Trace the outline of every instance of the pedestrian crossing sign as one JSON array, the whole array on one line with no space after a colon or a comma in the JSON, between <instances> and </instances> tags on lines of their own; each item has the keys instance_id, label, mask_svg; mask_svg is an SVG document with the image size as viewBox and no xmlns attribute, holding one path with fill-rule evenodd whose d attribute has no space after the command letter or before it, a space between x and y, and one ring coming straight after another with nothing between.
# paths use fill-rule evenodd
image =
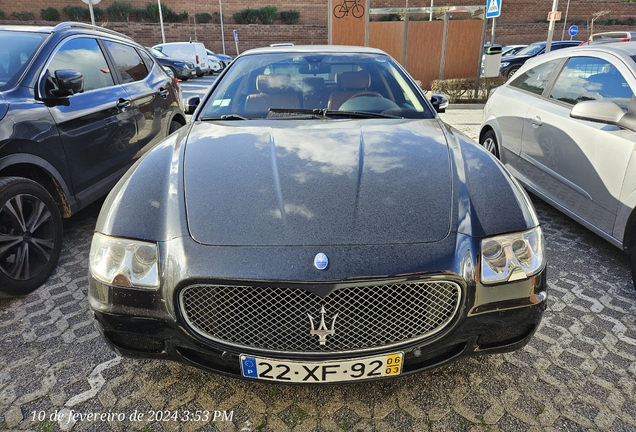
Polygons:
<instances>
[{"instance_id":1,"label":"pedestrian crossing sign","mask_svg":"<svg viewBox=\"0 0 636 432\"><path fill-rule=\"evenodd\" d=\"M503 0L488 0L487 5L486 14L486 18L495 18L500 16L501 6L501 1Z\"/></svg>"}]
</instances>

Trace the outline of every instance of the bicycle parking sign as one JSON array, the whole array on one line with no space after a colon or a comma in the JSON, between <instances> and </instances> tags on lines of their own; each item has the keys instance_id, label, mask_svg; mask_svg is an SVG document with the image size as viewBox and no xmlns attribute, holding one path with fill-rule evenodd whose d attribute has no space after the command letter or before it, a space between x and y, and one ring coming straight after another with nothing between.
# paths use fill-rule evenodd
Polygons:
<instances>
[{"instance_id":1,"label":"bicycle parking sign","mask_svg":"<svg viewBox=\"0 0 636 432\"><path fill-rule=\"evenodd\" d=\"M364 14L364 8L360 3L359 5L359 0L345 0L340 4L336 5L333 12L334 16L339 19L349 15L350 11L354 18L361 18Z\"/></svg>"}]
</instances>

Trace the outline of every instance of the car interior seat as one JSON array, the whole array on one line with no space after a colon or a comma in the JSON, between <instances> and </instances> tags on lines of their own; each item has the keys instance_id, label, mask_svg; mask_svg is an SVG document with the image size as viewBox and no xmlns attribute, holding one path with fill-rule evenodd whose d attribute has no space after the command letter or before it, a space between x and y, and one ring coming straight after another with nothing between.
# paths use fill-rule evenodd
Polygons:
<instances>
[{"instance_id":1,"label":"car interior seat","mask_svg":"<svg viewBox=\"0 0 636 432\"><path fill-rule=\"evenodd\" d=\"M298 94L290 87L291 77L287 74L277 74L275 75L258 75L256 79L256 89L258 93L248 95L245 104L245 113L255 115L267 115L269 108L288 108L295 109L300 108L300 104Z\"/></svg>"},{"instance_id":2,"label":"car interior seat","mask_svg":"<svg viewBox=\"0 0 636 432\"><path fill-rule=\"evenodd\" d=\"M333 92L330 96L328 101L327 108L330 109L335 110L339 109L342 104L351 98L355 96L367 95L372 96L382 96L377 93L368 90L371 83L370 74L366 71L347 71L345 72L341 72L336 75L335 79L338 86L338 90Z\"/></svg>"}]
</instances>

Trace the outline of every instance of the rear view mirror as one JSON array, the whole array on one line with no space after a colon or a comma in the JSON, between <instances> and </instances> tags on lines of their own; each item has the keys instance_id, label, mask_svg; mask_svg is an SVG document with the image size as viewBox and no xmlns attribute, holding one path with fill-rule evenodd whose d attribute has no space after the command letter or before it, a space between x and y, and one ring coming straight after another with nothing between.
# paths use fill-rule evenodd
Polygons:
<instances>
[{"instance_id":1,"label":"rear view mirror","mask_svg":"<svg viewBox=\"0 0 636 432\"><path fill-rule=\"evenodd\" d=\"M629 104L627 113L612 100L597 100L580 102L573 107L570 113L570 117L577 119L614 125L634 131L636 131L636 97L633 96Z\"/></svg>"},{"instance_id":2,"label":"rear view mirror","mask_svg":"<svg viewBox=\"0 0 636 432\"><path fill-rule=\"evenodd\" d=\"M184 110L186 114L193 114L197 107L199 106L200 102L200 98L197 96L185 99L185 108Z\"/></svg>"},{"instance_id":3,"label":"rear view mirror","mask_svg":"<svg viewBox=\"0 0 636 432\"><path fill-rule=\"evenodd\" d=\"M51 95L58 97L67 97L84 91L84 82L83 75L79 72L72 70L56 70L55 72L56 83L58 88L50 91Z\"/></svg>"},{"instance_id":4,"label":"rear view mirror","mask_svg":"<svg viewBox=\"0 0 636 432\"><path fill-rule=\"evenodd\" d=\"M299 71L300 74L327 74L331 72L331 65L323 63L308 63L300 66Z\"/></svg>"},{"instance_id":5,"label":"rear view mirror","mask_svg":"<svg viewBox=\"0 0 636 432\"><path fill-rule=\"evenodd\" d=\"M436 112L440 113L444 113L449 104L449 100L447 96L442 94L433 94L430 100Z\"/></svg>"}]
</instances>

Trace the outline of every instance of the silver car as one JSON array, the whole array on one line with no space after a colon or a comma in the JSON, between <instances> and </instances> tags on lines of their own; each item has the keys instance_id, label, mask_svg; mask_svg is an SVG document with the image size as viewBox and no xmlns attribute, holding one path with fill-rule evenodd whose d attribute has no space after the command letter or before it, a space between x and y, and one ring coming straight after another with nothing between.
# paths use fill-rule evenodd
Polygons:
<instances>
[{"instance_id":1,"label":"silver car","mask_svg":"<svg viewBox=\"0 0 636 432\"><path fill-rule=\"evenodd\" d=\"M556 51L530 60L504 85L495 90L484 109L484 122L481 128L479 142L494 155L499 158L508 169L528 190L631 255L632 271L636 282L636 211L636 99L633 94L636 87L636 42L601 44Z\"/></svg>"}]
</instances>

